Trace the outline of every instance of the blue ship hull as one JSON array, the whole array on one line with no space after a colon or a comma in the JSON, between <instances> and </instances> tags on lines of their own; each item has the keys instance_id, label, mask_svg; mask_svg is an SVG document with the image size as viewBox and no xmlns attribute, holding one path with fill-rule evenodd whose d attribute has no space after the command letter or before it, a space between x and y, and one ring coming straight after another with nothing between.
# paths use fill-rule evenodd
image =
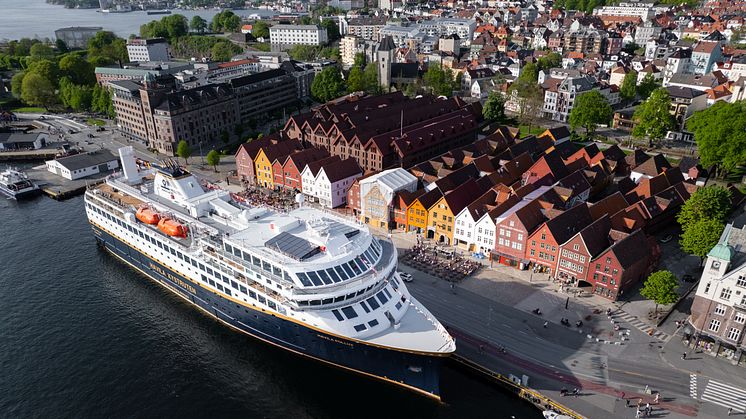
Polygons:
<instances>
[{"instance_id":1,"label":"blue ship hull","mask_svg":"<svg viewBox=\"0 0 746 419\"><path fill-rule=\"evenodd\" d=\"M283 318L256 307L241 305L195 283L128 245L95 224L91 223L98 243L111 253L176 294L228 325L265 342L305 356L371 377L402 386L433 398L440 399L439 378L441 363L444 357L413 352L401 351L373 345L324 332Z\"/></svg>"}]
</instances>

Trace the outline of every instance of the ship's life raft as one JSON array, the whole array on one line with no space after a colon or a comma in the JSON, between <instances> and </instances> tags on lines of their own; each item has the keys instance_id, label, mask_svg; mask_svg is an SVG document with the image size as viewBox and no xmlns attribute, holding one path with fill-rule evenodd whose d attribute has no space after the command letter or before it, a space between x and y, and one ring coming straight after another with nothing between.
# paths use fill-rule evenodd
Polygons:
<instances>
[{"instance_id":1,"label":"ship's life raft","mask_svg":"<svg viewBox=\"0 0 746 419\"><path fill-rule=\"evenodd\" d=\"M158 229L169 236L186 238L187 234L187 227L180 223L174 220L166 218L162 218L158 224Z\"/></svg>"},{"instance_id":2,"label":"ship's life raft","mask_svg":"<svg viewBox=\"0 0 746 419\"><path fill-rule=\"evenodd\" d=\"M140 221L147 224L152 225L156 225L161 219L160 215L156 212L148 208L144 207L139 209L136 213L136 218Z\"/></svg>"}]
</instances>

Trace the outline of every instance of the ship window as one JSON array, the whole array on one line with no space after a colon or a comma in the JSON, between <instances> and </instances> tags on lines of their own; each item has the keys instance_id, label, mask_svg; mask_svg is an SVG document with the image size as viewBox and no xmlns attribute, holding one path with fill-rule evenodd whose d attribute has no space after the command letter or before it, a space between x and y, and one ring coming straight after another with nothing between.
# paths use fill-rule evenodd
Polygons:
<instances>
[{"instance_id":1,"label":"ship window","mask_svg":"<svg viewBox=\"0 0 746 419\"><path fill-rule=\"evenodd\" d=\"M344 319L337 309L332 310L332 312L339 322L340 321L344 321Z\"/></svg>"},{"instance_id":2,"label":"ship window","mask_svg":"<svg viewBox=\"0 0 746 419\"><path fill-rule=\"evenodd\" d=\"M353 278L356 276L353 270L349 264L347 263L341 265L344 269L348 276L348 278Z\"/></svg>"},{"instance_id":3,"label":"ship window","mask_svg":"<svg viewBox=\"0 0 746 419\"><path fill-rule=\"evenodd\" d=\"M374 310L378 309L380 306L380 305L377 300L373 297L369 298L366 301L371 307Z\"/></svg>"},{"instance_id":4,"label":"ship window","mask_svg":"<svg viewBox=\"0 0 746 419\"><path fill-rule=\"evenodd\" d=\"M175 249L171 248L169 248L170 253L174 256L176 256L176 252Z\"/></svg>"},{"instance_id":5,"label":"ship window","mask_svg":"<svg viewBox=\"0 0 746 419\"><path fill-rule=\"evenodd\" d=\"M381 302L383 306L389 299L387 296L386 297L382 291L380 293L379 291L376 295Z\"/></svg>"},{"instance_id":6,"label":"ship window","mask_svg":"<svg viewBox=\"0 0 746 419\"><path fill-rule=\"evenodd\" d=\"M349 279L349 277L348 275L342 267L343 266L336 266L334 268L337 273L342 280L343 281Z\"/></svg>"},{"instance_id":7,"label":"ship window","mask_svg":"<svg viewBox=\"0 0 746 419\"><path fill-rule=\"evenodd\" d=\"M365 302L366 301L361 301L360 304L365 312L368 313L370 312L370 310L368 306Z\"/></svg>"},{"instance_id":8,"label":"ship window","mask_svg":"<svg viewBox=\"0 0 746 419\"><path fill-rule=\"evenodd\" d=\"M224 291L228 296L232 296L232 294L228 288L226 287L224 290Z\"/></svg>"},{"instance_id":9,"label":"ship window","mask_svg":"<svg viewBox=\"0 0 746 419\"><path fill-rule=\"evenodd\" d=\"M272 268L272 273L277 276L282 277L282 270L279 268L273 265Z\"/></svg>"},{"instance_id":10,"label":"ship window","mask_svg":"<svg viewBox=\"0 0 746 419\"><path fill-rule=\"evenodd\" d=\"M233 253L233 249L231 245L227 243L225 243L225 248L226 252L231 253Z\"/></svg>"},{"instance_id":11,"label":"ship window","mask_svg":"<svg viewBox=\"0 0 746 419\"><path fill-rule=\"evenodd\" d=\"M231 281L231 284L233 288L238 289L238 285L235 281Z\"/></svg>"},{"instance_id":12,"label":"ship window","mask_svg":"<svg viewBox=\"0 0 746 419\"><path fill-rule=\"evenodd\" d=\"M245 294L247 293L247 289L246 287L241 285L242 286L239 286L241 292Z\"/></svg>"},{"instance_id":13,"label":"ship window","mask_svg":"<svg viewBox=\"0 0 746 419\"><path fill-rule=\"evenodd\" d=\"M312 284L305 273L298 272L296 275L304 286L311 286Z\"/></svg>"},{"instance_id":14,"label":"ship window","mask_svg":"<svg viewBox=\"0 0 746 419\"><path fill-rule=\"evenodd\" d=\"M395 306L396 309L399 310L401 308L402 304L401 302L397 302Z\"/></svg>"},{"instance_id":15,"label":"ship window","mask_svg":"<svg viewBox=\"0 0 746 419\"><path fill-rule=\"evenodd\" d=\"M341 282L341 280L333 268L327 268L326 271L333 281L333 282L338 283L336 282Z\"/></svg>"},{"instance_id":16,"label":"ship window","mask_svg":"<svg viewBox=\"0 0 746 419\"><path fill-rule=\"evenodd\" d=\"M322 304L327 305L325 304L330 304L334 301L333 300L332 298L328 298L323 300L322 299Z\"/></svg>"},{"instance_id":17,"label":"ship window","mask_svg":"<svg viewBox=\"0 0 746 419\"><path fill-rule=\"evenodd\" d=\"M223 290L224 292L224 289L221 284L217 283L219 284L216 284L217 289L222 292Z\"/></svg>"},{"instance_id":18,"label":"ship window","mask_svg":"<svg viewBox=\"0 0 746 419\"><path fill-rule=\"evenodd\" d=\"M254 256L252 256L252 264L255 266L260 267L261 265L261 261L258 257Z\"/></svg>"},{"instance_id":19,"label":"ship window","mask_svg":"<svg viewBox=\"0 0 746 419\"><path fill-rule=\"evenodd\" d=\"M272 309L276 309L276 306L274 302L272 301L268 301L268 306Z\"/></svg>"},{"instance_id":20,"label":"ship window","mask_svg":"<svg viewBox=\"0 0 746 419\"><path fill-rule=\"evenodd\" d=\"M184 260L184 255L180 252L177 251L177 255L179 259Z\"/></svg>"},{"instance_id":21,"label":"ship window","mask_svg":"<svg viewBox=\"0 0 746 419\"><path fill-rule=\"evenodd\" d=\"M205 275L201 275L201 278L203 282L207 282L208 280L206 276Z\"/></svg>"},{"instance_id":22,"label":"ship window","mask_svg":"<svg viewBox=\"0 0 746 419\"><path fill-rule=\"evenodd\" d=\"M205 266L203 264L199 263L199 268L204 271L205 270Z\"/></svg>"},{"instance_id":23,"label":"ship window","mask_svg":"<svg viewBox=\"0 0 746 419\"><path fill-rule=\"evenodd\" d=\"M252 298L256 299L256 293L253 291L249 290L249 294L250 298Z\"/></svg>"},{"instance_id":24,"label":"ship window","mask_svg":"<svg viewBox=\"0 0 746 419\"><path fill-rule=\"evenodd\" d=\"M305 306L309 305L309 302L307 301L298 301L298 305L301 306Z\"/></svg>"},{"instance_id":25,"label":"ship window","mask_svg":"<svg viewBox=\"0 0 746 419\"><path fill-rule=\"evenodd\" d=\"M383 291L389 299L390 297L391 299L391 295L389 291L385 288L381 291Z\"/></svg>"},{"instance_id":26,"label":"ship window","mask_svg":"<svg viewBox=\"0 0 746 419\"><path fill-rule=\"evenodd\" d=\"M380 323L375 319L374 319L370 321L369 320L368 324L371 328L376 326Z\"/></svg>"},{"instance_id":27,"label":"ship window","mask_svg":"<svg viewBox=\"0 0 746 419\"><path fill-rule=\"evenodd\" d=\"M345 307L341 309L347 319L352 319L357 317L357 314L353 307L349 306Z\"/></svg>"},{"instance_id":28,"label":"ship window","mask_svg":"<svg viewBox=\"0 0 746 419\"><path fill-rule=\"evenodd\" d=\"M146 236L142 233L144 232L138 231L139 236L144 239L145 237Z\"/></svg>"},{"instance_id":29,"label":"ship window","mask_svg":"<svg viewBox=\"0 0 746 419\"><path fill-rule=\"evenodd\" d=\"M233 253L235 257L241 258L241 250L237 248L234 247L233 249Z\"/></svg>"},{"instance_id":30,"label":"ship window","mask_svg":"<svg viewBox=\"0 0 746 419\"><path fill-rule=\"evenodd\" d=\"M259 302L263 304L266 304L266 300L264 296L260 295L258 297Z\"/></svg>"},{"instance_id":31,"label":"ship window","mask_svg":"<svg viewBox=\"0 0 746 419\"><path fill-rule=\"evenodd\" d=\"M366 290L362 289L358 291L357 290L356 296L358 296L362 295L365 291Z\"/></svg>"},{"instance_id":32,"label":"ship window","mask_svg":"<svg viewBox=\"0 0 746 419\"><path fill-rule=\"evenodd\" d=\"M334 283L333 282L332 280L326 272L327 271L322 270L316 272L326 286L327 285Z\"/></svg>"},{"instance_id":33,"label":"ship window","mask_svg":"<svg viewBox=\"0 0 746 419\"><path fill-rule=\"evenodd\" d=\"M247 262L251 262L251 255L245 252L242 252L242 256L243 260Z\"/></svg>"},{"instance_id":34,"label":"ship window","mask_svg":"<svg viewBox=\"0 0 746 419\"><path fill-rule=\"evenodd\" d=\"M319 286L323 285L323 283L315 272L308 272L309 279L310 279L314 286Z\"/></svg>"},{"instance_id":35,"label":"ship window","mask_svg":"<svg viewBox=\"0 0 746 419\"><path fill-rule=\"evenodd\" d=\"M338 296L334 298L334 301L335 303L343 301L345 298L345 296L343 295L339 296Z\"/></svg>"},{"instance_id":36,"label":"ship window","mask_svg":"<svg viewBox=\"0 0 746 419\"><path fill-rule=\"evenodd\" d=\"M360 259L363 259L366 265L367 266L371 265L371 260L367 252L368 251L366 251L359 256Z\"/></svg>"},{"instance_id":37,"label":"ship window","mask_svg":"<svg viewBox=\"0 0 746 419\"><path fill-rule=\"evenodd\" d=\"M212 279L208 279L209 284L214 287L216 284Z\"/></svg>"},{"instance_id":38,"label":"ship window","mask_svg":"<svg viewBox=\"0 0 746 419\"><path fill-rule=\"evenodd\" d=\"M198 266L197 263L194 259L190 259L191 265L195 268L199 267Z\"/></svg>"},{"instance_id":39,"label":"ship window","mask_svg":"<svg viewBox=\"0 0 746 419\"><path fill-rule=\"evenodd\" d=\"M224 283L229 284L230 281L229 280L225 275L222 275L222 279Z\"/></svg>"},{"instance_id":40,"label":"ship window","mask_svg":"<svg viewBox=\"0 0 746 419\"><path fill-rule=\"evenodd\" d=\"M311 300L309 301L310 305L315 306L320 305L321 301L319 300Z\"/></svg>"},{"instance_id":41,"label":"ship window","mask_svg":"<svg viewBox=\"0 0 746 419\"><path fill-rule=\"evenodd\" d=\"M157 241L159 242L156 242L156 243L159 248L163 249L163 244L162 246L161 242Z\"/></svg>"},{"instance_id":42,"label":"ship window","mask_svg":"<svg viewBox=\"0 0 746 419\"><path fill-rule=\"evenodd\" d=\"M362 273L362 269L355 263L354 259L346 264L351 268L351 270L356 274L353 276L356 276Z\"/></svg>"},{"instance_id":43,"label":"ship window","mask_svg":"<svg viewBox=\"0 0 746 419\"><path fill-rule=\"evenodd\" d=\"M354 328L357 332L360 332L366 330L366 326L363 324L357 324L359 325L355 325Z\"/></svg>"},{"instance_id":44,"label":"ship window","mask_svg":"<svg viewBox=\"0 0 746 419\"><path fill-rule=\"evenodd\" d=\"M209 267L207 267L206 270L208 274L213 275L214 275L214 274L213 270Z\"/></svg>"}]
</instances>

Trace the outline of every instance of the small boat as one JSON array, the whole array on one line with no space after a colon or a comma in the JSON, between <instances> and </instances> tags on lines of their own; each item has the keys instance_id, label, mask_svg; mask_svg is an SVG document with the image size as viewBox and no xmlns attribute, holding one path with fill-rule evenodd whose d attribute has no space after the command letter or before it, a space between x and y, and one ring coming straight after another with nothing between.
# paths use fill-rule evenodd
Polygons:
<instances>
[{"instance_id":1,"label":"small boat","mask_svg":"<svg viewBox=\"0 0 746 419\"><path fill-rule=\"evenodd\" d=\"M8 169L0 173L0 193L16 200L29 198L37 196L41 193L41 189L35 183L31 181L25 173L14 169Z\"/></svg>"},{"instance_id":2,"label":"small boat","mask_svg":"<svg viewBox=\"0 0 746 419\"><path fill-rule=\"evenodd\" d=\"M160 220L160 215L156 212L146 207L143 207L137 210L136 217L137 219L145 224L154 225L158 224Z\"/></svg>"},{"instance_id":3,"label":"small boat","mask_svg":"<svg viewBox=\"0 0 746 419\"><path fill-rule=\"evenodd\" d=\"M147 11L148 16L149 15L159 15L169 14L173 13L169 10L151 10Z\"/></svg>"},{"instance_id":4,"label":"small boat","mask_svg":"<svg viewBox=\"0 0 746 419\"><path fill-rule=\"evenodd\" d=\"M158 229L163 232L163 233L173 237L179 237L186 238L187 234L187 227L177 221L167 218L162 218L158 223Z\"/></svg>"}]
</instances>

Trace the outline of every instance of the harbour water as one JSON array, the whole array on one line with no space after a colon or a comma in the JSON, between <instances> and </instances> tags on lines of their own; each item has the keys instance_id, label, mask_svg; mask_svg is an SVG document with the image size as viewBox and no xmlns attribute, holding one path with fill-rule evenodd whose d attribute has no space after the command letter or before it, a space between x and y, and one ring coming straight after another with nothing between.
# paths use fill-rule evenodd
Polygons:
<instances>
[{"instance_id":1,"label":"harbour water","mask_svg":"<svg viewBox=\"0 0 746 419\"><path fill-rule=\"evenodd\" d=\"M540 418L538 412L506 393L449 365L444 369L442 383L444 403L439 404L403 390L294 356L228 329L97 248L85 215L81 197L60 203L43 197L27 203L0 200L0 284L3 297L0 301L0 367L3 371L0 395L0 417L191 417L346 418L350 417L455 418Z\"/></svg>"},{"instance_id":2,"label":"harbour water","mask_svg":"<svg viewBox=\"0 0 746 419\"><path fill-rule=\"evenodd\" d=\"M153 20L158 20L168 15L149 15L144 11L137 11L126 13L101 13L96 9L68 9L61 6L48 4L43 0L0 0L0 40L8 40L24 38L49 38L54 39L54 31L60 28L72 26L101 26L105 30L111 31L122 37L126 38L131 34L139 34L139 26ZM190 19L197 14L209 22L219 10L210 9L193 11L189 10L174 10L173 13L181 14ZM247 9L234 11L239 15L245 17L255 14L262 16L272 15L276 12L265 10L253 10Z\"/></svg>"}]
</instances>

